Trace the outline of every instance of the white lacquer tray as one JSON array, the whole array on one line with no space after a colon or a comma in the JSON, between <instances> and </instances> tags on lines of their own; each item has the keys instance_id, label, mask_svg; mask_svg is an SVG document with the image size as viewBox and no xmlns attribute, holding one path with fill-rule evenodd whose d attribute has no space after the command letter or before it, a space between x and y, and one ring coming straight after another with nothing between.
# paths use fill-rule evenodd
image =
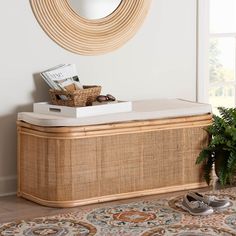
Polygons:
<instances>
[{"instance_id":1,"label":"white lacquer tray","mask_svg":"<svg viewBox=\"0 0 236 236\"><path fill-rule=\"evenodd\" d=\"M33 111L36 113L51 115L55 115L60 116L76 118L93 116L104 115L108 114L124 112L128 112L132 111L132 102L128 101L116 101L118 102L104 103L94 103L93 106L79 107L73 107L63 106L53 105L46 102L34 103L33 107Z\"/></svg>"}]
</instances>

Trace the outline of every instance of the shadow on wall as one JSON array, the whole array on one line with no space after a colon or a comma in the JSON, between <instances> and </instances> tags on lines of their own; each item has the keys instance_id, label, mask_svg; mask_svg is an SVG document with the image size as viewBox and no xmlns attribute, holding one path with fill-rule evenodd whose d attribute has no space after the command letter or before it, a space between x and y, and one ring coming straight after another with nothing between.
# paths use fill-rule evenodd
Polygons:
<instances>
[{"instance_id":1,"label":"shadow on wall","mask_svg":"<svg viewBox=\"0 0 236 236\"><path fill-rule=\"evenodd\" d=\"M20 106L11 114L5 116L1 116L0 119L1 128L0 137L0 177L9 175L9 173L15 174L16 172L16 134L17 132L16 127L17 113L21 111L32 111L32 105L31 104L27 105Z\"/></svg>"},{"instance_id":2,"label":"shadow on wall","mask_svg":"<svg viewBox=\"0 0 236 236\"><path fill-rule=\"evenodd\" d=\"M16 116L17 115L13 114L12 115L8 115L0 117L1 130L0 135L0 175L1 177L5 176L14 175L16 171L16 142Z\"/></svg>"},{"instance_id":3,"label":"shadow on wall","mask_svg":"<svg viewBox=\"0 0 236 236\"><path fill-rule=\"evenodd\" d=\"M18 106L13 110L11 114L6 115L0 117L0 124L1 128L0 137L0 177L9 175L9 173L16 174L16 127L17 113L22 112L31 112L33 109L33 102L47 101L49 100L48 87L44 80L40 77L39 73L33 74L33 78L35 85L35 89L32 93L32 103Z\"/></svg>"},{"instance_id":4,"label":"shadow on wall","mask_svg":"<svg viewBox=\"0 0 236 236\"><path fill-rule=\"evenodd\" d=\"M39 73L35 73L34 75L33 73L33 78L35 85L35 91L32 92L33 103L34 102L40 102L49 101L49 94L48 92L49 88L45 81L42 78Z\"/></svg>"},{"instance_id":5,"label":"shadow on wall","mask_svg":"<svg viewBox=\"0 0 236 236\"><path fill-rule=\"evenodd\" d=\"M10 114L2 116L0 116L0 130L1 128L0 137L0 195L9 193L16 192L16 182L17 160L17 127L16 129L17 114L20 112L32 112L33 108L33 103L36 102L48 101L49 99L48 91L48 87L44 80L40 77L39 73L33 74L33 78L35 85L35 90L31 93L32 99L29 104L22 105L14 107Z\"/></svg>"},{"instance_id":6,"label":"shadow on wall","mask_svg":"<svg viewBox=\"0 0 236 236\"><path fill-rule=\"evenodd\" d=\"M0 195L4 194L3 195L16 192L16 177L17 155L17 132L16 127L17 113L22 110L27 111L31 111L32 109L32 104L28 105L21 106L15 109L11 114L3 116L0 117L0 126L1 130L0 135Z\"/></svg>"}]
</instances>

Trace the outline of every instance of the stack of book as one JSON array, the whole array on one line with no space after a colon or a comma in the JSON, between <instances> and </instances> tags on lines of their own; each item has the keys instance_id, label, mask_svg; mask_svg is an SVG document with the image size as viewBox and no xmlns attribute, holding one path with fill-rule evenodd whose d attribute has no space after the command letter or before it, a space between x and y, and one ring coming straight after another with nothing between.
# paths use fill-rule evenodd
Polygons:
<instances>
[{"instance_id":1,"label":"stack of book","mask_svg":"<svg viewBox=\"0 0 236 236\"><path fill-rule=\"evenodd\" d=\"M55 67L49 69L40 73L40 74L45 81L49 86L50 88L58 90L62 90L73 91L77 89L83 89L83 87L79 79L75 64L62 64Z\"/></svg>"}]
</instances>

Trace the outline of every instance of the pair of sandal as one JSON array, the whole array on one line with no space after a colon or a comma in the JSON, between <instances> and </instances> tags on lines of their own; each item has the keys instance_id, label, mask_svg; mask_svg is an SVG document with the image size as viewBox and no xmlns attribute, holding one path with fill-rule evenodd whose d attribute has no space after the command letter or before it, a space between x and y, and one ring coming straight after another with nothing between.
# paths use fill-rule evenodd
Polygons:
<instances>
[{"instance_id":1,"label":"pair of sandal","mask_svg":"<svg viewBox=\"0 0 236 236\"><path fill-rule=\"evenodd\" d=\"M201 194L197 192L188 192L184 197L182 203L182 208L187 211L192 215L202 216L211 214L216 210L220 210L226 208L230 206L230 202L228 200L224 199L219 199L214 196L210 196Z\"/></svg>"}]
</instances>

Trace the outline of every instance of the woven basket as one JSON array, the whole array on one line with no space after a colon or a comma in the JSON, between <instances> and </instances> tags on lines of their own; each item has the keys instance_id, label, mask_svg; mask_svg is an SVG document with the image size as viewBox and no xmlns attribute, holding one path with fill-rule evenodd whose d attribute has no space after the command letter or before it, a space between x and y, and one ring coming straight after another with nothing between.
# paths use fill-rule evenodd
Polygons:
<instances>
[{"instance_id":1,"label":"woven basket","mask_svg":"<svg viewBox=\"0 0 236 236\"><path fill-rule=\"evenodd\" d=\"M76 90L72 92L68 91L56 90L50 89L49 92L51 98L51 102L53 105L57 105L75 107L79 107L88 106L92 105L92 102L96 101L96 97L100 95L101 91L101 86L83 86L84 89L82 89Z\"/></svg>"}]
</instances>

